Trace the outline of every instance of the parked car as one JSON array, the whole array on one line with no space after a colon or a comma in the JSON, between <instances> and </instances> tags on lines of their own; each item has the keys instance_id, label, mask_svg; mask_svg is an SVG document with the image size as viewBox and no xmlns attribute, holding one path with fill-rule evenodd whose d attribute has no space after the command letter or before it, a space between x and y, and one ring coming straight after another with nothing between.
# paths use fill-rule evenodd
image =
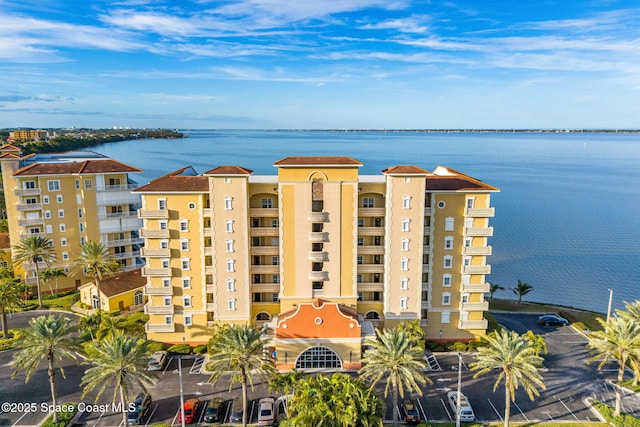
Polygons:
<instances>
[{"instance_id":1,"label":"parked car","mask_svg":"<svg viewBox=\"0 0 640 427\"><path fill-rule=\"evenodd\" d=\"M405 422L409 424L418 424L420 421L420 416L417 408L414 402L410 399L406 399L402 401L402 406L404 417Z\"/></svg>"},{"instance_id":2,"label":"parked car","mask_svg":"<svg viewBox=\"0 0 640 427\"><path fill-rule=\"evenodd\" d=\"M538 323L543 326L552 325L562 326L570 324L568 320L558 315L552 314L546 314L548 315L543 315L538 317Z\"/></svg>"},{"instance_id":3,"label":"parked car","mask_svg":"<svg viewBox=\"0 0 640 427\"><path fill-rule=\"evenodd\" d=\"M232 403L232 407L229 422L242 422L243 414L244 411L242 399L236 398Z\"/></svg>"},{"instance_id":4,"label":"parked car","mask_svg":"<svg viewBox=\"0 0 640 427\"><path fill-rule=\"evenodd\" d=\"M184 421L188 424L193 423L196 419L198 410L200 406L200 400L197 398L190 398L185 401L183 406L184 410ZM178 423L182 423L182 411L180 411L178 415Z\"/></svg>"},{"instance_id":5,"label":"parked car","mask_svg":"<svg viewBox=\"0 0 640 427\"><path fill-rule=\"evenodd\" d=\"M221 397L216 397L211 399L208 403L203 417L204 421L209 423L222 421L221 417L222 415L222 410L224 401Z\"/></svg>"},{"instance_id":6,"label":"parked car","mask_svg":"<svg viewBox=\"0 0 640 427\"><path fill-rule=\"evenodd\" d=\"M144 420L151 406L152 402L151 396L147 393L144 392L137 395L133 402L129 406L129 410L127 414L127 425L139 425L144 424Z\"/></svg>"},{"instance_id":7,"label":"parked car","mask_svg":"<svg viewBox=\"0 0 640 427\"><path fill-rule=\"evenodd\" d=\"M151 356L151 358L148 363L148 370L151 371L159 370L163 370L168 358L168 353L165 351L155 351Z\"/></svg>"},{"instance_id":8,"label":"parked car","mask_svg":"<svg viewBox=\"0 0 640 427\"><path fill-rule=\"evenodd\" d=\"M471 406L466 396L462 393L460 393L460 421L465 422L473 422L475 419L475 415ZM452 410L455 416L457 410L457 399L458 391L450 391L447 395L448 401Z\"/></svg>"},{"instance_id":9,"label":"parked car","mask_svg":"<svg viewBox=\"0 0 640 427\"><path fill-rule=\"evenodd\" d=\"M265 424L270 424L274 422L275 418L274 410L275 400L272 398L264 398L260 399L258 407L258 423Z\"/></svg>"}]
</instances>

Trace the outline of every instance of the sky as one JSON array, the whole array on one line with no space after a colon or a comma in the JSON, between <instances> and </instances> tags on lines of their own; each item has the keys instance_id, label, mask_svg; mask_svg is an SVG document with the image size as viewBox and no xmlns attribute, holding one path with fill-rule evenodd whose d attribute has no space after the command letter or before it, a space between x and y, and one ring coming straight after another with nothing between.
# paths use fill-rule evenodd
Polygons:
<instances>
[{"instance_id":1,"label":"sky","mask_svg":"<svg viewBox=\"0 0 640 427\"><path fill-rule=\"evenodd\" d=\"M640 128L640 3L636 0L454 0L231 0L227 1L129 0L0 0L0 128L120 127L202 129L385 129Z\"/></svg>"}]
</instances>

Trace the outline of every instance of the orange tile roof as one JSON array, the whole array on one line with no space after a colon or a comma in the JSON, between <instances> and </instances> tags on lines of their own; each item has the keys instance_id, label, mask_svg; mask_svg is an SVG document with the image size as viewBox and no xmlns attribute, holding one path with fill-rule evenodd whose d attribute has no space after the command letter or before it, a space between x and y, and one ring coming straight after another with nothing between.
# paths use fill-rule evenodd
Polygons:
<instances>
[{"instance_id":1,"label":"orange tile roof","mask_svg":"<svg viewBox=\"0 0 640 427\"><path fill-rule=\"evenodd\" d=\"M344 156L290 156L279 160L274 163L274 166L362 166L362 163L350 157Z\"/></svg>"},{"instance_id":2,"label":"orange tile roof","mask_svg":"<svg viewBox=\"0 0 640 427\"><path fill-rule=\"evenodd\" d=\"M183 172L192 168L189 166L178 170L151 181L147 184L132 191L135 192L209 192L209 180L207 177L199 175L182 175Z\"/></svg>"},{"instance_id":3,"label":"orange tile roof","mask_svg":"<svg viewBox=\"0 0 640 427\"><path fill-rule=\"evenodd\" d=\"M111 159L103 160L87 160L79 162L43 163L34 163L19 169L14 172L14 176L58 175L81 174L123 173L142 172L142 170Z\"/></svg>"},{"instance_id":4,"label":"orange tile roof","mask_svg":"<svg viewBox=\"0 0 640 427\"><path fill-rule=\"evenodd\" d=\"M239 166L219 166L203 173L205 175L249 175L253 173L253 171Z\"/></svg>"},{"instance_id":5,"label":"orange tile roof","mask_svg":"<svg viewBox=\"0 0 640 427\"><path fill-rule=\"evenodd\" d=\"M413 174L417 174L424 175L429 173L429 171L419 167L411 165L398 165L400 166L395 166L382 170L382 173L392 175L396 174L400 175Z\"/></svg>"},{"instance_id":6,"label":"orange tile roof","mask_svg":"<svg viewBox=\"0 0 640 427\"><path fill-rule=\"evenodd\" d=\"M9 249L11 248L11 244L10 240L9 233L0 233L0 249Z\"/></svg>"},{"instance_id":7,"label":"orange tile roof","mask_svg":"<svg viewBox=\"0 0 640 427\"><path fill-rule=\"evenodd\" d=\"M22 150L18 147L15 146L11 144L5 144L0 147L0 151L16 151L21 152Z\"/></svg>"},{"instance_id":8,"label":"orange tile roof","mask_svg":"<svg viewBox=\"0 0 640 427\"><path fill-rule=\"evenodd\" d=\"M473 191L500 191L497 187L490 185L470 176L449 168L438 167L437 170L442 169L446 170L447 175L439 175L431 174L426 177L426 191L460 191L464 190Z\"/></svg>"},{"instance_id":9,"label":"orange tile roof","mask_svg":"<svg viewBox=\"0 0 640 427\"><path fill-rule=\"evenodd\" d=\"M126 272L123 272L115 275L103 278L100 282L100 291L107 297L109 297L124 293L136 289L141 288L146 285L147 279L141 273L142 269L137 269ZM81 286L93 285L93 281Z\"/></svg>"}]
</instances>

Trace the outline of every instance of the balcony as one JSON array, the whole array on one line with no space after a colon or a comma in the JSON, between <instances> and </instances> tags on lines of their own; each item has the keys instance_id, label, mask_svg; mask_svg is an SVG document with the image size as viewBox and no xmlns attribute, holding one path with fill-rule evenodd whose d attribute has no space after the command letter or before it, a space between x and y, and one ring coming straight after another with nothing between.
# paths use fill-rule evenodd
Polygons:
<instances>
[{"instance_id":1,"label":"balcony","mask_svg":"<svg viewBox=\"0 0 640 427\"><path fill-rule=\"evenodd\" d=\"M357 235L360 236L383 236L385 232L385 231L384 227L358 227Z\"/></svg>"},{"instance_id":2,"label":"balcony","mask_svg":"<svg viewBox=\"0 0 640 427\"><path fill-rule=\"evenodd\" d=\"M136 238L125 239L113 240L108 240L105 244L109 247L119 246L123 246L135 244L140 244L144 243L144 239L140 237Z\"/></svg>"},{"instance_id":3,"label":"balcony","mask_svg":"<svg viewBox=\"0 0 640 427\"><path fill-rule=\"evenodd\" d=\"M253 236L257 237L262 236L278 236L279 234L279 228L277 227L251 227L250 230L250 234L253 238Z\"/></svg>"},{"instance_id":4,"label":"balcony","mask_svg":"<svg viewBox=\"0 0 640 427\"><path fill-rule=\"evenodd\" d=\"M426 237L427 236L431 235L431 227L429 226L425 226L423 229L423 233Z\"/></svg>"},{"instance_id":5,"label":"balcony","mask_svg":"<svg viewBox=\"0 0 640 427\"><path fill-rule=\"evenodd\" d=\"M329 242L329 233L327 232L310 232L309 235L309 241L312 242Z\"/></svg>"},{"instance_id":6,"label":"balcony","mask_svg":"<svg viewBox=\"0 0 640 427\"><path fill-rule=\"evenodd\" d=\"M148 303L144 305L144 313L149 314L173 314L174 312L174 305L172 304L167 306L163 305L161 306L157 306L149 305L149 303Z\"/></svg>"},{"instance_id":7,"label":"balcony","mask_svg":"<svg viewBox=\"0 0 640 427\"><path fill-rule=\"evenodd\" d=\"M470 265L468 266L463 266L462 269L461 273L464 274L491 274L491 265Z\"/></svg>"},{"instance_id":8,"label":"balcony","mask_svg":"<svg viewBox=\"0 0 640 427\"><path fill-rule=\"evenodd\" d=\"M357 284L357 291L360 292L373 292L377 291L381 292L384 291L384 285L383 283L361 282Z\"/></svg>"},{"instance_id":9,"label":"balcony","mask_svg":"<svg viewBox=\"0 0 640 427\"><path fill-rule=\"evenodd\" d=\"M430 207L425 207L424 210L424 216L430 216L432 213L432 208Z\"/></svg>"},{"instance_id":10,"label":"balcony","mask_svg":"<svg viewBox=\"0 0 640 427\"><path fill-rule=\"evenodd\" d=\"M159 268L144 267L142 271L142 275L147 277L150 276L160 276L167 277L171 276L171 267Z\"/></svg>"},{"instance_id":11,"label":"balcony","mask_svg":"<svg viewBox=\"0 0 640 427\"><path fill-rule=\"evenodd\" d=\"M252 246L251 245L250 250L251 255L278 255L279 253L279 246Z\"/></svg>"},{"instance_id":12,"label":"balcony","mask_svg":"<svg viewBox=\"0 0 640 427\"><path fill-rule=\"evenodd\" d=\"M116 253L113 255L114 259L120 260L121 259L137 258L141 255L140 251L125 251L127 252L122 252Z\"/></svg>"},{"instance_id":13,"label":"balcony","mask_svg":"<svg viewBox=\"0 0 640 427\"><path fill-rule=\"evenodd\" d=\"M483 319L484 320L459 320L458 324L458 328L460 329L471 330L477 329L478 330L486 330L488 326L488 324L487 320Z\"/></svg>"},{"instance_id":14,"label":"balcony","mask_svg":"<svg viewBox=\"0 0 640 427\"><path fill-rule=\"evenodd\" d=\"M484 218L494 217L495 213L495 209L493 208L466 208L465 211L465 216L469 217L473 217Z\"/></svg>"},{"instance_id":15,"label":"balcony","mask_svg":"<svg viewBox=\"0 0 640 427\"><path fill-rule=\"evenodd\" d=\"M165 209L157 209L153 210L147 209L138 209L138 217L145 219L169 219L169 210Z\"/></svg>"},{"instance_id":16,"label":"balcony","mask_svg":"<svg viewBox=\"0 0 640 427\"><path fill-rule=\"evenodd\" d=\"M44 223L44 218L33 218L29 219L19 219L18 221L18 225L22 227L26 226L30 226L39 225Z\"/></svg>"},{"instance_id":17,"label":"balcony","mask_svg":"<svg viewBox=\"0 0 640 427\"><path fill-rule=\"evenodd\" d=\"M487 311L489 306L488 301L484 301L480 302L462 302L460 305L460 309L464 311Z\"/></svg>"},{"instance_id":18,"label":"balcony","mask_svg":"<svg viewBox=\"0 0 640 427\"><path fill-rule=\"evenodd\" d=\"M146 325L145 323L145 332L149 333L150 332L175 332L175 327L174 323L166 324L151 324L147 323Z\"/></svg>"},{"instance_id":19,"label":"balcony","mask_svg":"<svg viewBox=\"0 0 640 427\"><path fill-rule=\"evenodd\" d=\"M41 210L42 208L42 204L38 203L28 203L26 204L17 204L17 210L20 211L26 211Z\"/></svg>"},{"instance_id":20,"label":"balcony","mask_svg":"<svg viewBox=\"0 0 640 427\"><path fill-rule=\"evenodd\" d=\"M324 295L324 290L322 289L312 289L312 298L320 297Z\"/></svg>"},{"instance_id":21,"label":"balcony","mask_svg":"<svg viewBox=\"0 0 640 427\"><path fill-rule=\"evenodd\" d=\"M310 221L314 223L320 223L329 222L329 213L327 212L310 212L308 216L309 220Z\"/></svg>"},{"instance_id":22,"label":"balcony","mask_svg":"<svg viewBox=\"0 0 640 427\"><path fill-rule=\"evenodd\" d=\"M429 244L425 244L424 246L423 244L423 254L429 254L430 252L430 246Z\"/></svg>"},{"instance_id":23,"label":"balcony","mask_svg":"<svg viewBox=\"0 0 640 427\"><path fill-rule=\"evenodd\" d=\"M163 287L144 286L146 287L142 288L144 289L144 294L147 295L151 296L155 295L160 296L172 296L173 294L173 290L171 286Z\"/></svg>"},{"instance_id":24,"label":"balcony","mask_svg":"<svg viewBox=\"0 0 640 427\"><path fill-rule=\"evenodd\" d=\"M206 304L206 310L209 312L214 312L216 304L214 303L209 302L207 303Z\"/></svg>"},{"instance_id":25,"label":"balcony","mask_svg":"<svg viewBox=\"0 0 640 427\"><path fill-rule=\"evenodd\" d=\"M213 233L213 230L211 226L203 228L203 236L206 237L212 237Z\"/></svg>"},{"instance_id":26,"label":"balcony","mask_svg":"<svg viewBox=\"0 0 640 427\"><path fill-rule=\"evenodd\" d=\"M472 237L489 237L493 236L493 227L465 227L463 231L463 235L465 236Z\"/></svg>"},{"instance_id":27,"label":"balcony","mask_svg":"<svg viewBox=\"0 0 640 427\"><path fill-rule=\"evenodd\" d=\"M308 276L309 280L314 281L328 281L329 279L329 275L328 271L310 271Z\"/></svg>"},{"instance_id":28,"label":"balcony","mask_svg":"<svg viewBox=\"0 0 640 427\"><path fill-rule=\"evenodd\" d=\"M150 248L144 247L141 252L142 256L145 257L161 257L166 258L170 257L170 249L168 248Z\"/></svg>"},{"instance_id":29,"label":"balcony","mask_svg":"<svg viewBox=\"0 0 640 427\"><path fill-rule=\"evenodd\" d=\"M136 270L141 268L145 266L146 265L143 261L142 263L136 263L131 265L123 266L121 268L122 271L125 272Z\"/></svg>"},{"instance_id":30,"label":"balcony","mask_svg":"<svg viewBox=\"0 0 640 427\"><path fill-rule=\"evenodd\" d=\"M461 287L461 292L472 293L485 293L490 291L490 284L488 283L484 283L482 284L462 284Z\"/></svg>"},{"instance_id":31,"label":"balcony","mask_svg":"<svg viewBox=\"0 0 640 427\"><path fill-rule=\"evenodd\" d=\"M429 302L427 301L421 301L421 310L427 310L431 307L429 307Z\"/></svg>"},{"instance_id":32,"label":"balcony","mask_svg":"<svg viewBox=\"0 0 640 427\"><path fill-rule=\"evenodd\" d=\"M357 247L357 251L358 255L380 255L384 254L384 246L380 245L362 245L364 246L359 246Z\"/></svg>"},{"instance_id":33,"label":"balcony","mask_svg":"<svg viewBox=\"0 0 640 427\"><path fill-rule=\"evenodd\" d=\"M46 237L45 233L43 232L39 233L21 233L20 235L20 239L23 240L24 240L30 237L37 236L42 237Z\"/></svg>"},{"instance_id":34,"label":"balcony","mask_svg":"<svg viewBox=\"0 0 640 427\"><path fill-rule=\"evenodd\" d=\"M309 252L308 259L309 261L316 262L325 262L329 261L329 256L328 252L324 251L312 251L314 252Z\"/></svg>"},{"instance_id":35,"label":"balcony","mask_svg":"<svg viewBox=\"0 0 640 427\"><path fill-rule=\"evenodd\" d=\"M97 192L103 192L124 191L131 191L139 187L138 186L137 184L123 184L121 185L109 185L97 186L96 189Z\"/></svg>"},{"instance_id":36,"label":"balcony","mask_svg":"<svg viewBox=\"0 0 640 427\"><path fill-rule=\"evenodd\" d=\"M16 196L31 196L40 195L41 193L41 189L39 188L25 188L21 189L17 189L13 191Z\"/></svg>"},{"instance_id":37,"label":"balcony","mask_svg":"<svg viewBox=\"0 0 640 427\"><path fill-rule=\"evenodd\" d=\"M138 212L136 211L128 211L124 212L110 212L103 214L98 215L99 220L112 219L133 218L138 218Z\"/></svg>"},{"instance_id":38,"label":"balcony","mask_svg":"<svg viewBox=\"0 0 640 427\"><path fill-rule=\"evenodd\" d=\"M250 273L253 274L279 274L280 269L280 265L251 265L250 268Z\"/></svg>"},{"instance_id":39,"label":"balcony","mask_svg":"<svg viewBox=\"0 0 640 427\"><path fill-rule=\"evenodd\" d=\"M358 209L358 216L361 217L384 217L385 215L385 209L384 207L374 208L362 208L362 207Z\"/></svg>"},{"instance_id":40,"label":"balcony","mask_svg":"<svg viewBox=\"0 0 640 427\"><path fill-rule=\"evenodd\" d=\"M215 269L213 265L205 265L205 274L209 275L213 275L215 273Z\"/></svg>"},{"instance_id":41,"label":"balcony","mask_svg":"<svg viewBox=\"0 0 640 427\"><path fill-rule=\"evenodd\" d=\"M207 293L215 293L215 286L212 284L207 284L205 287L206 294Z\"/></svg>"},{"instance_id":42,"label":"balcony","mask_svg":"<svg viewBox=\"0 0 640 427\"><path fill-rule=\"evenodd\" d=\"M276 293L280 292L280 284L266 283L262 283L264 284L251 284L251 292L268 293Z\"/></svg>"},{"instance_id":43,"label":"balcony","mask_svg":"<svg viewBox=\"0 0 640 427\"><path fill-rule=\"evenodd\" d=\"M383 273L384 271L384 265L382 264L358 264L357 267L357 272L358 274L365 273Z\"/></svg>"},{"instance_id":44,"label":"balcony","mask_svg":"<svg viewBox=\"0 0 640 427\"><path fill-rule=\"evenodd\" d=\"M96 202L97 206L125 205L140 205L141 201L141 196L137 193L132 193L128 191L117 192L113 191L114 192L100 192L96 193Z\"/></svg>"},{"instance_id":45,"label":"balcony","mask_svg":"<svg viewBox=\"0 0 640 427\"><path fill-rule=\"evenodd\" d=\"M250 208L249 211L249 216L252 217L278 217L278 208Z\"/></svg>"},{"instance_id":46,"label":"balcony","mask_svg":"<svg viewBox=\"0 0 640 427\"><path fill-rule=\"evenodd\" d=\"M469 247L463 247L463 255L490 256L492 253L492 247L490 246L471 246Z\"/></svg>"},{"instance_id":47,"label":"balcony","mask_svg":"<svg viewBox=\"0 0 640 427\"><path fill-rule=\"evenodd\" d=\"M215 321L209 321L208 319L207 324L207 328L213 328L215 327L217 322Z\"/></svg>"},{"instance_id":48,"label":"balcony","mask_svg":"<svg viewBox=\"0 0 640 427\"><path fill-rule=\"evenodd\" d=\"M141 232L141 236L144 238L164 238L166 239L170 237L170 231L167 229L158 229L154 230L146 229L142 229Z\"/></svg>"}]
</instances>

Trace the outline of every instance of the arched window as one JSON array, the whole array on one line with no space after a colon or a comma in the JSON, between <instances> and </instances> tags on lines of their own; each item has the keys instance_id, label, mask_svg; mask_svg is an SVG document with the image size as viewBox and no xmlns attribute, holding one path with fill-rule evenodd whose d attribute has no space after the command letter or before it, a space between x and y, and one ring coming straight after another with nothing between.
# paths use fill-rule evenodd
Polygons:
<instances>
[{"instance_id":1,"label":"arched window","mask_svg":"<svg viewBox=\"0 0 640 427\"><path fill-rule=\"evenodd\" d=\"M271 316L267 313L265 312L261 312L256 315L256 321L267 321L271 320Z\"/></svg>"},{"instance_id":2,"label":"arched window","mask_svg":"<svg viewBox=\"0 0 640 427\"><path fill-rule=\"evenodd\" d=\"M380 315L378 312L374 311L370 311L365 314L365 319L370 320L380 320Z\"/></svg>"},{"instance_id":3,"label":"arched window","mask_svg":"<svg viewBox=\"0 0 640 427\"><path fill-rule=\"evenodd\" d=\"M338 355L332 350L323 346L316 346L308 349L301 353L296 361L295 368L298 369L342 369L342 363Z\"/></svg>"},{"instance_id":4,"label":"arched window","mask_svg":"<svg viewBox=\"0 0 640 427\"><path fill-rule=\"evenodd\" d=\"M404 310L408 309L408 297L404 296L403 296L401 297L400 298L400 309Z\"/></svg>"},{"instance_id":5,"label":"arched window","mask_svg":"<svg viewBox=\"0 0 640 427\"><path fill-rule=\"evenodd\" d=\"M140 290L139 290L135 292L134 297L134 305L140 305L144 303L144 296L142 291Z\"/></svg>"}]
</instances>

